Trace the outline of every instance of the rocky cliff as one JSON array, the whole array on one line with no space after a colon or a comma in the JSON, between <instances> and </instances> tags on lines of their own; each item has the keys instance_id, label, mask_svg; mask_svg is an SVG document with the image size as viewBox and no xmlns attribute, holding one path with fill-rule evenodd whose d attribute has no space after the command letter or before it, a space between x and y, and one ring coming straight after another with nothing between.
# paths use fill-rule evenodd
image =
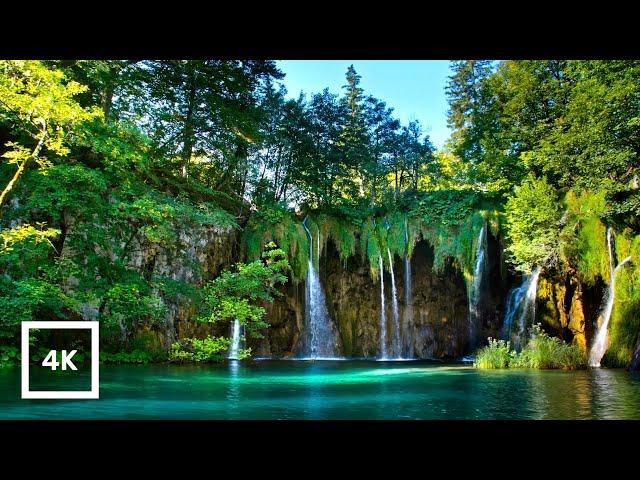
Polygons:
<instances>
[{"instance_id":1,"label":"rocky cliff","mask_svg":"<svg viewBox=\"0 0 640 480\"><path fill-rule=\"evenodd\" d=\"M421 240L415 247L411 260L411 306L405 300L405 260L396 256L394 260L394 273L396 281L403 355L418 358L457 358L470 353L468 298L463 275L453 262L448 262L440 274L433 271L433 250L427 242ZM377 357L380 352L380 281L373 281L369 273L368 263L358 253L343 263L333 243L329 240L320 260L320 272L330 315L338 330L343 348L342 355L350 357ZM294 285L290 282L283 290L284 295L268 308L267 318L271 325L264 339L250 344L257 356L292 356L296 351L305 327L304 304L304 285ZM497 335L501 325L502 303L508 284L501 278L499 255L493 254L489 263L486 291L480 306L482 324L477 333L479 339ZM393 336L392 323L391 274L385 270L384 274L387 330L389 336ZM489 248L491 254L498 250L497 242L492 237Z\"/></svg>"},{"instance_id":2,"label":"rocky cliff","mask_svg":"<svg viewBox=\"0 0 640 480\"><path fill-rule=\"evenodd\" d=\"M572 272L543 272L540 278L537 295L537 320L547 332L562 339L567 342L574 342L586 352L591 340L595 334L596 327L604 290L604 284L600 282L593 286L583 285Z\"/></svg>"},{"instance_id":3,"label":"rocky cliff","mask_svg":"<svg viewBox=\"0 0 640 480\"><path fill-rule=\"evenodd\" d=\"M149 276L157 275L167 277L197 286L202 285L204 281L214 278L224 269L229 268L238 258L239 233L236 229L211 227L200 229L194 229L187 232L179 232L179 242L170 248L163 245L134 241L129 266ZM143 332L154 337L153 346L168 349L174 340L189 337L203 337L208 334L221 335L228 335L228 325L213 325L197 322L192 319L195 312L192 304L179 296L175 299L169 298L163 299L167 309L163 324L146 326Z\"/></svg>"},{"instance_id":4,"label":"rocky cliff","mask_svg":"<svg viewBox=\"0 0 640 480\"><path fill-rule=\"evenodd\" d=\"M504 312L504 301L515 279L504 273L504 263L501 258L502 247L497 239L489 234L487 273L479 306L479 324L475 338L470 338L468 296L463 274L453 261L447 261L442 273L433 271L434 254L432 247L424 240L416 244L411 260L411 305L405 301L405 263L403 258L394 258L394 273L396 282L403 356L427 359L457 358L469 354L488 337L500 337ZM358 252L345 263L340 260L336 247L329 241L320 258L320 275L326 295L329 313L340 335L343 356L374 358L380 354L380 281L374 281L370 276L368 263ZM148 274L164 275L196 285L214 277L240 259L238 230L211 229L180 234L180 252L157 245L135 245L130 266ZM575 342L586 351L594 334L605 285L601 283L591 286L582 285L571 272L543 272L539 283L536 306L536 318L548 332L569 342ZM282 294L273 303L264 305L267 311L266 319L270 324L262 339L248 339L255 357L293 357L298 353L305 329L305 306L304 281L297 283L290 281L280 289ZM194 310L192 304L179 300L165 300L168 310L164 324L145 328L145 332L153 334L155 346L167 349L174 340L186 337L229 334L229 324L202 324L193 320ZM387 330L389 337L393 336L391 285L390 272L384 271ZM640 341L631 365L640 368Z\"/></svg>"}]
</instances>

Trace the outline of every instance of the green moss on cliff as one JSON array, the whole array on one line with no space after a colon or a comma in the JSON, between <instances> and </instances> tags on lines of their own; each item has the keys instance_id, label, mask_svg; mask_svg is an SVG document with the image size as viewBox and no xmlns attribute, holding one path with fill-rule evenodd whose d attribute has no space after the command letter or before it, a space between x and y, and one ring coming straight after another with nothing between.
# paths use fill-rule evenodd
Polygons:
<instances>
[{"instance_id":1,"label":"green moss on cliff","mask_svg":"<svg viewBox=\"0 0 640 480\"><path fill-rule=\"evenodd\" d=\"M640 329L640 269L636 261L640 258L640 236L630 237L629 233L625 232L617 237L616 241L618 261L621 261L628 256L632 256L632 263L619 270L616 276L616 295L609 328L609 347L602 362L607 366L624 368L628 366L635 350L636 343Z\"/></svg>"}]
</instances>

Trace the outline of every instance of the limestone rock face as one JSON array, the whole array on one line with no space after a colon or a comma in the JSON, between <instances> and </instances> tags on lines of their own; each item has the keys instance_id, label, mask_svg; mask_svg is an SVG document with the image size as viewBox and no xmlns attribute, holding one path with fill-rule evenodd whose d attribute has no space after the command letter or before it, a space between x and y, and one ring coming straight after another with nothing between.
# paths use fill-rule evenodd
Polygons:
<instances>
[{"instance_id":1,"label":"limestone rock face","mask_svg":"<svg viewBox=\"0 0 640 480\"><path fill-rule=\"evenodd\" d=\"M267 357L284 358L294 356L304 328L305 315L304 294L304 284L290 281L279 289L282 295L278 297L271 303L267 303L263 305L266 310L265 318L271 326L264 333L264 339L248 339L248 346L252 348L252 352L255 357Z\"/></svg>"},{"instance_id":2,"label":"limestone rock face","mask_svg":"<svg viewBox=\"0 0 640 480\"><path fill-rule=\"evenodd\" d=\"M468 353L469 319L467 292L462 273L450 261L441 274L433 271L433 249L425 242L418 242L411 260L412 286L412 317L406 316L404 259L394 258L394 272L397 290L401 342L405 355L412 351L415 358L456 358ZM334 245L329 241L320 261L320 273L327 300L327 307L340 335L343 347L342 356L376 358L380 353L380 282L371 280L367 261L356 255L348 260L346 265L341 261ZM254 351L259 356L288 356L295 352L305 327L304 308L304 285L288 285L285 290L286 296L276 300L268 310L267 319L272 326ZM496 277L490 273L479 336L495 335L499 329L500 307L494 300L501 296L493 293L497 286L490 281ZM387 336L391 339L394 334L392 324L391 275L384 271Z\"/></svg>"},{"instance_id":3,"label":"limestone rock face","mask_svg":"<svg viewBox=\"0 0 640 480\"><path fill-rule=\"evenodd\" d=\"M453 261L448 261L442 272L435 272L433 248L424 240L417 243L411 261L411 308L407 309L405 298L405 261L398 256L393 260L396 285L400 328L399 333L403 356L426 359L451 359L472 353L475 347L483 344L488 336L498 337L501 328L504 302L511 281L501 275L500 245L490 235L487 274L479 307L480 320L474 341L470 339L468 292L463 274ZM370 276L368 262L358 253L343 264L333 243L329 241L323 251L320 261L320 274L330 316L340 336L343 357L374 358L380 356L380 280L374 281ZM239 259L238 234L232 230L204 230L181 233L183 251L174 252L157 245L137 245L131 260L131 266L149 274L165 275L197 285L215 277L224 269L230 268ZM292 280L280 288L282 294L271 303L265 303L265 319L270 325L261 339L247 339L254 357L288 358L297 356L306 330L304 280L296 284ZM194 320L195 310L188 302L167 302L168 313L164 324L145 331L156 336L155 344L168 348L175 339L230 334L228 323L202 324ZM387 335L390 340L394 337L392 303L391 274L386 270L383 274L385 289L385 311L387 323Z\"/></svg>"},{"instance_id":4,"label":"limestone rock face","mask_svg":"<svg viewBox=\"0 0 640 480\"><path fill-rule=\"evenodd\" d=\"M568 342L573 342L579 346L586 352L595 331L600 305L602 301L602 287L598 285L588 286L583 284L570 272L542 275L539 282L537 305L538 309L537 319L546 330Z\"/></svg>"},{"instance_id":5,"label":"limestone rock face","mask_svg":"<svg viewBox=\"0 0 640 480\"><path fill-rule=\"evenodd\" d=\"M169 248L158 244L150 244L134 240L129 266L148 276L158 275L165 276L199 286L205 281L216 277L223 269L228 268L237 260L238 230L209 227L178 232L179 240L176 247ZM151 327L149 333L156 337L154 343L166 349L177 339L189 337L203 337L208 334L227 335L227 325L208 325L193 320L195 310L189 302L164 298L164 302L168 310L163 324Z\"/></svg>"}]
</instances>

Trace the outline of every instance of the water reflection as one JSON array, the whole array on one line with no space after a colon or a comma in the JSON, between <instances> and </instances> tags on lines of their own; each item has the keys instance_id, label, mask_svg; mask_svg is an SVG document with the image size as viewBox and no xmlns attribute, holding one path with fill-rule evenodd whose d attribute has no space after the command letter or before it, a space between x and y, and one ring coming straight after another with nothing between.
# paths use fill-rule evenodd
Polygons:
<instances>
[{"instance_id":1,"label":"water reflection","mask_svg":"<svg viewBox=\"0 0 640 480\"><path fill-rule=\"evenodd\" d=\"M595 393L593 401L596 418L607 419L627 419L638 418L638 410L640 407L640 390L637 379L629 374L621 374L622 372L614 370L598 368L595 368L590 371L593 384L593 388Z\"/></svg>"},{"instance_id":2,"label":"water reflection","mask_svg":"<svg viewBox=\"0 0 640 480\"><path fill-rule=\"evenodd\" d=\"M313 376L317 376L317 381L310 381L305 387L306 404L304 412L306 419L317 420L326 418L325 407L323 400L323 393L324 389L323 385L325 377L324 364L313 361L310 364L310 372Z\"/></svg>"},{"instance_id":3,"label":"water reflection","mask_svg":"<svg viewBox=\"0 0 640 480\"><path fill-rule=\"evenodd\" d=\"M621 370L596 369L570 372L525 370L481 371L471 367L381 362L270 362L232 361L224 364L197 366L149 365L145 366L102 366L101 371L101 398L96 401L24 401L19 396L20 370L0 372L0 418L80 419L84 418L253 419L600 419L640 419L640 377Z\"/></svg>"},{"instance_id":4,"label":"water reflection","mask_svg":"<svg viewBox=\"0 0 640 480\"><path fill-rule=\"evenodd\" d=\"M229 377L226 397L227 401L227 406L229 418L237 418L237 414L241 400L240 395L240 384L239 373L241 366L240 361L236 360L228 360L228 367Z\"/></svg>"},{"instance_id":5,"label":"water reflection","mask_svg":"<svg viewBox=\"0 0 640 480\"><path fill-rule=\"evenodd\" d=\"M530 418L539 419L585 419L592 418L593 412L591 400L593 396L591 380L589 371L568 372L554 371L533 371L528 374L532 386L530 396L532 400L533 410ZM562 375L572 375L572 382L566 382L566 378Z\"/></svg>"}]
</instances>

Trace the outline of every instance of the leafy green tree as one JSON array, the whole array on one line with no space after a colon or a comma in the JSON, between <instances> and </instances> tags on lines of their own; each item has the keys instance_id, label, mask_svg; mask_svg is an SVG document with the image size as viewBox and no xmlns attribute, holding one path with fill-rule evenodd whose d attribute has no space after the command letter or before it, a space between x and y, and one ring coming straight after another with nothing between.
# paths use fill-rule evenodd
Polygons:
<instances>
[{"instance_id":1,"label":"leafy green tree","mask_svg":"<svg viewBox=\"0 0 640 480\"><path fill-rule=\"evenodd\" d=\"M399 139L397 131L400 127L399 121L392 116L393 109L387 107L386 103L369 96L366 100L364 112L365 120L368 132L370 146L369 151L360 168L363 179L364 192L370 191L370 204L373 205L381 200L387 183L385 178L390 163L394 163L399 157Z\"/></svg>"},{"instance_id":2,"label":"leafy green tree","mask_svg":"<svg viewBox=\"0 0 640 480\"><path fill-rule=\"evenodd\" d=\"M205 285L204 290L204 300L198 320L207 322L230 321L238 320L246 329L250 336L258 338L262 337L260 330L268 327L268 323L264 322L263 317L266 311L260 302L269 302L281 294L277 289L277 285L285 283L287 279L285 273L291 270L284 251L277 248L275 244L269 243L261 259L247 264L238 263L235 272L225 271L217 278Z\"/></svg>"},{"instance_id":3,"label":"leafy green tree","mask_svg":"<svg viewBox=\"0 0 640 480\"><path fill-rule=\"evenodd\" d=\"M257 89L263 78L282 77L272 61L188 60L141 61L136 67L140 90L146 94L137 98L130 97L122 100L129 103L128 116L147 133L152 140L156 155L179 159L182 177L186 177L193 161L198 160L206 165L207 174L214 177L213 185L217 189L226 184L245 169L248 145L256 141L257 127L260 113L257 107Z\"/></svg>"},{"instance_id":4,"label":"leafy green tree","mask_svg":"<svg viewBox=\"0 0 640 480\"><path fill-rule=\"evenodd\" d=\"M69 153L65 141L70 129L79 123L95 118L99 113L95 110L82 108L73 98L87 88L73 81L65 82L63 71L47 69L40 61L1 60L0 65L0 122L13 124L12 133L15 139L5 145L6 150L2 156L12 165L16 166L14 173L0 194L0 207L2 207L8 195L29 164L34 162L43 169L53 165L53 157L63 157Z\"/></svg>"},{"instance_id":5,"label":"leafy green tree","mask_svg":"<svg viewBox=\"0 0 640 480\"><path fill-rule=\"evenodd\" d=\"M529 273L534 266L556 266L560 260L559 245L559 226L562 214L562 206L557 193L544 177L539 179L531 176L515 189L514 194L508 198L505 207L505 214L507 223L506 230L510 242L507 249L511 256L510 261L519 270Z\"/></svg>"}]
</instances>

